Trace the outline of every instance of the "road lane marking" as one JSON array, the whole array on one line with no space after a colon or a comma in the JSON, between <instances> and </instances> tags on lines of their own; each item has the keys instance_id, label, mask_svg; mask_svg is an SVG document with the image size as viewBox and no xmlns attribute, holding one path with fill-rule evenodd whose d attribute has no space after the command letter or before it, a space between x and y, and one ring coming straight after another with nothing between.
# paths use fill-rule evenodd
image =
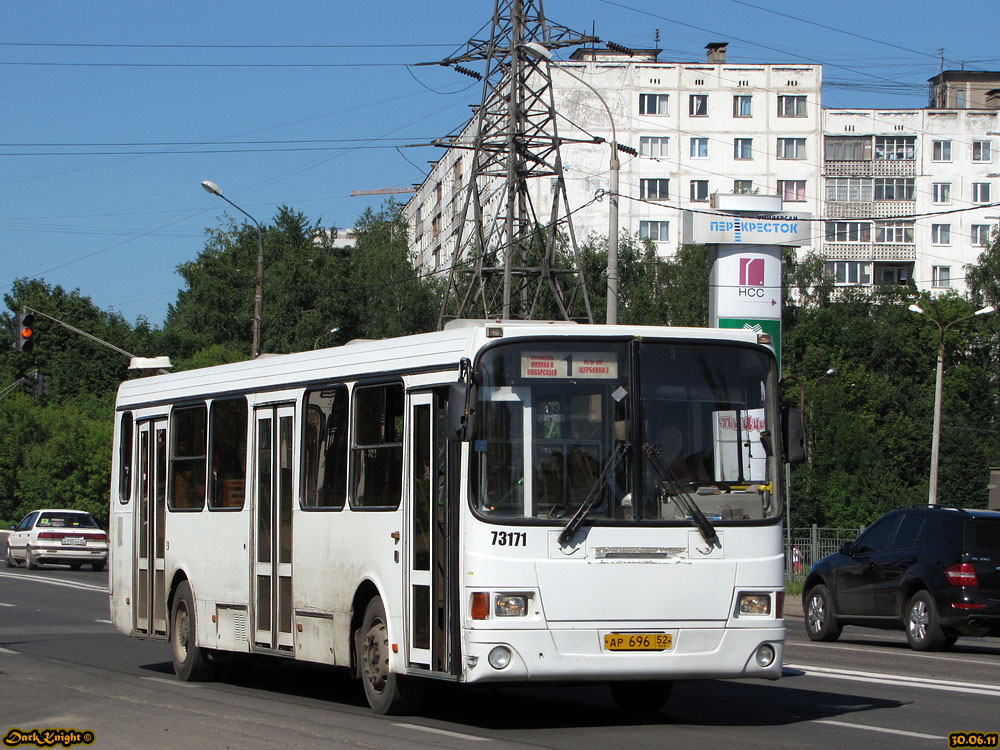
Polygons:
<instances>
[{"instance_id":1,"label":"road lane marking","mask_svg":"<svg viewBox=\"0 0 1000 750\"><path fill-rule=\"evenodd\" d=\"M980 659L969 659L956 656L937 655L917 652L908 648L904 649L879 651L880 654L892 655L905 657L909 660L914 657L932 660L939 660L957 663L971 663L988 666L1000 667L1000 662L991 662ZM790 644L786 641L785 651L787 652L791 646L830 649L834 649L842 651L861 651L869 653L872 649L863 647L843 644L798 643ZM993 644L984 644L988 647Z\"/></svg>"},{"instance_id":2,"label":"road lane marking","mask_svg":"<svg viewBox=\"0 0 1000 750\"><path fill-rule=\"evenodd\" d=\"M9 603L1 602L0 603L0 607L16 607L17 605Z\"/></svg>"},{"instance_id":3,"label":"road lane marking","mask_svg":"<svg viewBox=\"0 0 1000 750\"><path fill-rule=\"evenodd\" d=\"M851 728L898 735L915 738L937 740L943 740L947 739L946 737L913 732L909 731L870 726L833 720L812 720L812 723L824 724L833 726Z\"/></svg>"},{"instance_id":4,"label":"road lane marking","mask_svg":"<svg viewBox=\"0 0 1000 750\"><path fill-rule=\"evenodd\" d=\"M394 722L393 725L398 727L420 731L447 736L470 741L490 741L489 738L468 734L434 728L412 724Z\"/></svg>"},{"instance_id":5,"label":"road lane marking","mask_svg":"<svg viewBox=\"0 0 1000 750\"><path fill-rule=\"evenodd\" d=\"M968 693L980 696L987 695L1000 697L1000 686L995 685L933 679L889 674L864 672L803 665L785 664L788 669L800 670L807 675L867 683L931 689L952 692Z\"/></svg>"},{"instance_id":6,"label":"road lane marking","mask_svg":"<svg viewBox=\"0 0 1000 750\"><path fill-rule=\"evenodd\" d=\"M1 647L0 648L0 653L7 654L20 654L20 652L11 650Z\"/></svg>"},{"instance_id":7,"label":"road lane marking","mask_svg":"<svg viewBox=\"0 0 1000 750\"><path fill-rule=\"evenodd\" d=\"M0 578L6 578L15 580L39 582L54 585L75 588L81 590L96 591L104 593L108 593L108 588L105 586L75 582L65 581L27 574L17 574L0 572Z\"/></svg>"}]
</instances>

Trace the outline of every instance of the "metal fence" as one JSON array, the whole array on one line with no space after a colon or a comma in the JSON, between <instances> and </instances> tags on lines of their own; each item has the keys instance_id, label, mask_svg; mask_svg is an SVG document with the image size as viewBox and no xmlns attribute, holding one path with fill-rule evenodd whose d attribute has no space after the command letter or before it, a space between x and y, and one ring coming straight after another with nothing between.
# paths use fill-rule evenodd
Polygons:
<instances>
[{"instance_id":1,"label":"metal fence","mask_svg":"<svg viewBox=\"0 0 1000 750\"><path fill-rule=\"evenodd\" d=\"M844 542L854 540L863 528L824 528L814 525L806 528L792 528L785 538L786 577L795 580L803 580L814 562L828 555L838 551Z\"/></svg>"}]
</instances>

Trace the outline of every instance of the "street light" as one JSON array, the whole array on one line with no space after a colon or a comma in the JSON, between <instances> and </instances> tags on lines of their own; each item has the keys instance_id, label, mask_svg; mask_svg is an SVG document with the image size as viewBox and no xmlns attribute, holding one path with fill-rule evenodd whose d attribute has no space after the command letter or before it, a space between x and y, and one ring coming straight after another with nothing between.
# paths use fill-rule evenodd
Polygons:
<instances>
[{"instance_id":1,"label":"street light","mask_svg":"<svg viewBox=\"0 0 1000 750\"><path fill-rule=\"evenodd\" d=\"M264 260L263 251L262 228L258 221L251 215L224 195L218 185L210 181L206 180L200 184L206 191L221 198L249 218L256 225L258 241L258 251L256 275L256 284L254 302L252 344L252 351L251 358L256 359L261 353L262 302L263 284L263 270Z\"/></svg>"},{"instance_id":2,"label":"street light","mask_svg":"<svg viewBox=\"0 0 1000 750\"><path fill-rule=\"evenodd\" d=\"M314 342L313 349L316 349L319 341L326 336L337 333L340 329L340 327L334 327L316 337Z\"/></svg>"},{"instance_id":3,"label":"street light","mask_svg":"<svg viewBox=\"0 0 1000 750\"><path fill-rule=\"evenodd\" d=\"M565 68L559 68L562 72L581 83L595 94L604 107L609 118L612 130L610 168L609 235L606 324L618 324L618 270L619 248L618 228L619 210L619 176L620 166L615 122L611 110L603 96L586 80ZM537 57L552 62L552 52L542 44L533 41L524 43L523 47Z\"/></svg>"},{"instance_id":4,"label":"street light","mask_svg":"<svg viewBox=\"0 0 1000 750\"><path fill-rule=\"evenodd\" d=\"M939 338L936 373L932 438L932 448L929 486L928 505L937 505L937 494L939 458L943 371L945 351L944 341L947 330L956 324L977 316L986 315L994 312L995 308L989 305L975 312L944 325L937 319L927 314L922 308L915 304L910 304L908 310L923 315L935 323L939 330Z\"/></svg>"}]
</instances>

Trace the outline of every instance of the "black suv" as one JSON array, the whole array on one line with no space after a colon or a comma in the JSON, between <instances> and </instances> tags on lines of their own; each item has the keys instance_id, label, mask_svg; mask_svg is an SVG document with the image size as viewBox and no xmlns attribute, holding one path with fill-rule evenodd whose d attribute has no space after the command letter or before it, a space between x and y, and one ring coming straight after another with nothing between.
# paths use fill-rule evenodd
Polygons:
<instances>
[{"instance_id":1,"label":"black suv","mask_svg":"<svg viewBox=\"0 0 1000 750\"><path fill-rule=\"evenodd\" d=\"M893 510L875 521L853 542L844 543L839 552L817 561L810 570L802 592L806 631L812 640L834 641L845 624L905 630L911 648L926 651L951 647L959 635L1000 635L1000 512L940 506L916 506Z\"/></svg>"}]
</instances>

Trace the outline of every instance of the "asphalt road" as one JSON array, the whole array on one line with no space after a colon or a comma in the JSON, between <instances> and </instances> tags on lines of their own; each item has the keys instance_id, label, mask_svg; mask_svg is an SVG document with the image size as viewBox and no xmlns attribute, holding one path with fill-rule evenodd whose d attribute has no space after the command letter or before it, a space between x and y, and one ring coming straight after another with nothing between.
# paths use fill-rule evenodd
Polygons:
<instances>
[{"instance_id":1,"label":"asphalt road","mask_svg":"<svg viewBox=\"0 0 1000 750\"><path fill-rule=\"evenodd\" d=\"M1000 642L994 639L963 639L948 653L918 654L908 649L904 634L848 627L837 644L814 644L804 636L798 600L789 601L785 678L779 681L694 681L677 683L669 704L658 714L640 723L620 714L601 685L490 689L442 688L432 692L421 716L377 717L367 709L359 686L338 670L292 663L259 662L231 666L218 682L180 683L173 677L166 643L136 641L117 633L108 620L107 574L53 567L36 571L0 568L0 731L52 728L94 731L94 747L196 748L300 748L304 746L391 748L543 747L576 750L613 747L642 748L773 747L947 747L949 731L1000 731Z\"/></svg>"}]
</instances>

